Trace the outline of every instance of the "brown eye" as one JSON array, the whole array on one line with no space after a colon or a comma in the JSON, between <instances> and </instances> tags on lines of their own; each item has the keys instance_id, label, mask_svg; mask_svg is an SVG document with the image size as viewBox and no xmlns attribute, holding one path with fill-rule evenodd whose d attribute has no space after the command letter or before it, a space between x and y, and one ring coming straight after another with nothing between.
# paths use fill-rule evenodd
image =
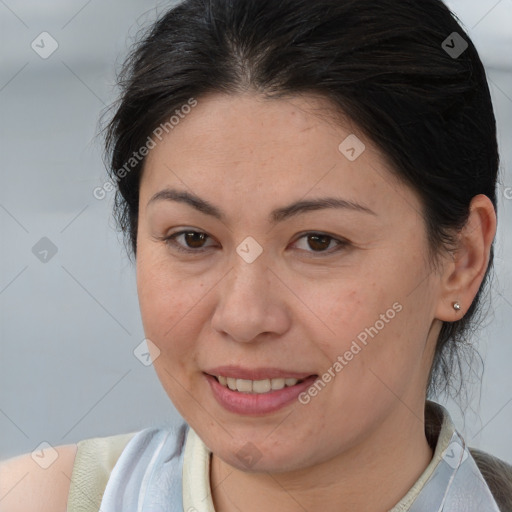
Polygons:
<instances>
[{"instance_id":1,"label":"brown eye","mask_svg":"<svg viewBox=\"0 0 512 512\"><path fill-rule=\"evenodd\" d=\"M208 237L205 233L198 232L192 231L182 233L187 247L194 248L201 248Z\"/></svg>"},{"instance_id":2,"label":"brown eye","mask_svg":"<svg viewBox=\"0 0 512 512\"><path fill-rule=\"evenodd\" d=\"M205 233L193 230L184 230L175 233L167 237L161 238L166 244L180 252L199 253L206 251L212 245L206 245L207 240L211 237ZM347 241L337 239L327 234L321 233L310 232L299 238L295 244L300 245L298 242L302 240L306 241L300 249L307 253L315 253L329 255L342 249L348 245Z\"/></svg>"},{"instance_id":3,"label":"brown eye","mask_svg":"<svg viewBox=\"0 0 512 512\"><path fill-rule=\"evenodd\" d=\"M177 232L167 237L161 238L164 242L172 248L181 252L198 253L206 251L210 246L204 244L210 237L206 233L192 230L182 230L184 231ZM183 237L182 241L178 240Z\"/></svg>"},{"instance_id":4,"label":"brown eye","mask_svg":"<svg viewBox=\"0 0 512 512\"><path fill-rule=\"evenodd\" d=\"M322 233L316 233L307 233L298 239L295 243L303 252L326 254L327 255L342 249L349 244L347 241L339 240L329 235ZM306 242L298 243L303 240Z\"/></svg>"},{"instance_id":5,"label":"brown eye","mask_svg":"<svg viewBox=\"0 0 512 512\"><path fill-rule=\"evenodd\" d=\"M309 246L315 251L322 251L328 248L332 239L331 237L324 235L308 235L308 242Z\"/></svg>"}]
</instances>

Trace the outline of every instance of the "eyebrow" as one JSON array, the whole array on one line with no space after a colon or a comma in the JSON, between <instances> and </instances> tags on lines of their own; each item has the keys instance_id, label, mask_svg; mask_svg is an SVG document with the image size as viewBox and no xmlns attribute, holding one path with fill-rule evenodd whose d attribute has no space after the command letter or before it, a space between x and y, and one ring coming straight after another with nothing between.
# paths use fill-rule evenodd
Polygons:
<instances>
[{"instance_id":1,"label":"eyebrow","mask_svg":"<svg viewBox=\"0 0 512 512\"><path fill-rule=\"evenodd\" d=\"M300 200L283 207L275 209L270 213L269 218L270 223L275 224L304 213L324 209L346 209L365 213L377 216L375 212L366 206L353 201L334 197L324 197L322 198L307 200ZM213 217L221 221L225 221L225 214L217 207L193 193L169 188L166 188L154 194L148 202L147 206L157 201L170 201L187 204L202 213Z\"/></svg>"}]
</instances>

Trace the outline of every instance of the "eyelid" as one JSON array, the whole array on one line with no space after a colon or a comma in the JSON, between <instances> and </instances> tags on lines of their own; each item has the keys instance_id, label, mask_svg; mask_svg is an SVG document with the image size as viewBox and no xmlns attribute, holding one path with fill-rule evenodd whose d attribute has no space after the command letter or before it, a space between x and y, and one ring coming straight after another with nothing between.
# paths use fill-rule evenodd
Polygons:
<instances>
[{"instance_id":1,"label":"eyelid","mask_svg":"<svg viewBox=\"0 0 512 512\"><path fill-rule=\"evenodd\" d=\"M210 246L200 248L196 249L187 248L176 242L176 238L184 234L189 233L202 234L206 235L207 239L214 239L209 234L203 231L193 228L187 229L182 229L173 233L169 235L165 235L161 237L156 237L161 241L165 242L165 243L178 251L183 253L194 254L202 253L206 251Z\"/></svg>"},{"instance_id":2,"label":"eyelid","mask_svg":"<svg viewBox=\"0 0 512 512\"><path fill-rule=\"evenodd\" d=\"M180 252L191 254L197 254L206 252L210 246L195 249L187 248L176 242L175 240L180 236L187 233L192 233L206 235L207 239L212 239L214 238L207 233L195 228L191 228L187 229L182 229L169 235L165 235L160 237L156 237L159 241L163 241L168 245ZM297 236L292 244L296 243L301 239L309 235L318 235L327 237L338 244L335 247L325 251L313 251L299 250L304 253L308 254L313 257L325 257L334 253L346 247L350 242L344 238L338 237L322 231L304 231Z\"/></svg>"},{"instance_id":3,"label":"eyelid","mask_svg":"<svg viewBox=\"0 0 512 512\"><path fill-rule=\"evenodd\" d=\"M321 231L306 231L299 234L292 243L295 244L300 240L308 235L317 235L329 238L331 242L335 241L337 245L333 248L323 251L316 252L314 251L299 250L304 253L312 257L326 257L332 255L342 249L349 245L350 242L346 239Z\"/></svg>"}]
</instances>

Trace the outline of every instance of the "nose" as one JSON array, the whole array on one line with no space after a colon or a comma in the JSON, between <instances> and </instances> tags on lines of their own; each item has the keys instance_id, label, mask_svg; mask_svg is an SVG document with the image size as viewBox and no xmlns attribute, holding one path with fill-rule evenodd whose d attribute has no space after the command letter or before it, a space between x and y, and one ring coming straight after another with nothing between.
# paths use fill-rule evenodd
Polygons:
<instances>
[{"instance_id":1,"label":"nose","mask_svg":"<svg viewBox=\"0 0 512 512\"><path fill-rule=\"evenodd\" d=\"M260 340L264 334L269 337L283 335L290 327L290 314L286 299L286 289L280 282L262 258L250 263L246 262L239 258L231 270L219 284L217 288L218 300L212 319L212 327L218 332L236 341L245 343Z\"/></svg>"}]
</instances>

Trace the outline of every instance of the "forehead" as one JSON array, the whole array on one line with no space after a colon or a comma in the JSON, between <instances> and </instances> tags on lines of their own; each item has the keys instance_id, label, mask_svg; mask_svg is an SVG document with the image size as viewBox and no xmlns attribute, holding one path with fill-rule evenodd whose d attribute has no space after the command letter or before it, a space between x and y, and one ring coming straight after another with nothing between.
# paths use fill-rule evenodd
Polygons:
<instances>
[{"instance_id":1,"label":"forehead","mask_svg":"<svg viewBox=\"0 0 512 512\"><path fill-rule=\"evenodd\" d=\"M214 95L198 98L196 106L177 123L148 154L141 183L141 201L147 202L154 193L166 186L180 186L202 196L214 197L219 204L240 202L239 206L246 209L252 201L256 204L274 201L284 195L296 199L315 193L336 192L348 200L365 197L372 203L380 201L391 202L390 193L401 187L384 157L353 123L340 115L328 100L313 96L303 96L275 99L265 99L253 93L234 96Z\"/></svg>"}]
</instances>

